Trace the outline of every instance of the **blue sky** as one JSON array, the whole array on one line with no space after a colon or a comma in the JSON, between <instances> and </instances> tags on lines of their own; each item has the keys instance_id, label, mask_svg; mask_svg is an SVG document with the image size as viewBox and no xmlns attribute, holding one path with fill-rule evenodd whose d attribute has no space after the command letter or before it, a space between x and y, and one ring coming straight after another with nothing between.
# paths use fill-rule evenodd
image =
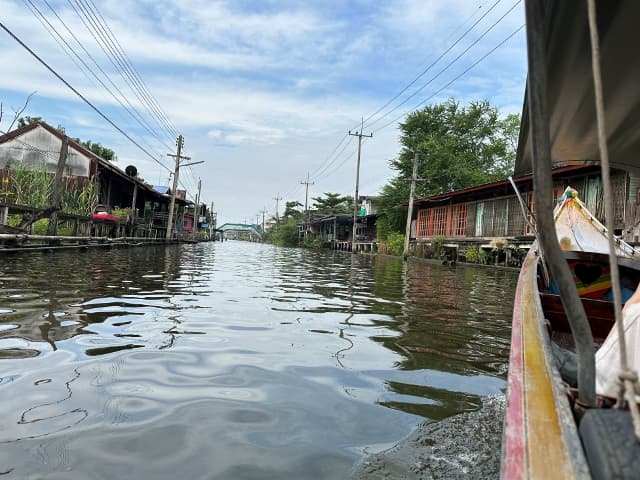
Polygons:
<instances>
[{"instance_id":1,"label":"blue sky","mask_svg":"<svg viewBox=\"0 0 640 480\"><path fill-rule=\"evenodd\" d=\"M214 203L221 222L253 220L262 208L275 212L275 196L285 197L280 203L280 214L286 200L304 201L304 186L299 183L311 172L310 198L330 191L354 195L356 140L344 135L383 106L479 21L450 51L388 107L365 124L365 133L373 132L373 138L363 143L360 194L375 195L393 174L387 163L399 152L397 119L421 105L453 97L463 102L487 99L505 113L520 113L526 72L525 32L521 30L470 71L448 84L525 23L522 4L512 0L434 0L358 1L194 0L189 2L144 0L0 0L0 20L149 152L156 162L129 142L35 60L4 31L0 31L0 64L5 66L0 77L0 100L5 111L0 130L7 130L14 110L21 106L29 93L37 91L24 114L43 117L52 125L64 124L69 135L100 142L117 151L119 167L136 164L140 175L152 184L168 184L168 171L157 162L173 168L167 154L176 142L165 122L156 122L145 105L128 85L87 28L91 18L81 15L95 5L171 125L185 137L185 154L204 163L183 170L181 182L194 197L198 177L203 183L202 201ZM70 52L68 56L41 23L52 29L37 13L37 8L123 104L135 106L143 121L135 121ZM82 47L94 58L108 78L89 59ZM382 114L397 106L387 117Z\"/></svg>"}]
</instances>

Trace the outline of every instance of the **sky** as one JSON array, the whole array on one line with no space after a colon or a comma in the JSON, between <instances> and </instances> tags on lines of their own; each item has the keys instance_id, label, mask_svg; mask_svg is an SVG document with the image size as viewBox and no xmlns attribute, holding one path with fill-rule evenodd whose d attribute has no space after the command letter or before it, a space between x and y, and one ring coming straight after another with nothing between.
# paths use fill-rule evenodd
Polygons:
<instances>
[{"instance_id":1,"label":"sky","mask_svg":"<svg viewBox=\"0 0 640 480\"><path fill-rule=\"evenodd\" d=\"M139 175L152 185L169 185L169 173L175 165L167 153L175 153L177 133L184 135L184 154L200 164L180 169L180 183L195 200L198 178L202 183L201 199L218 213L218 223L261 221L261 211L274 215L277 201L282 216L285 201L305 202L305 182L309 174L309 200L330 191L350 196L355 192L357 137L347 133L361 130L370 137L362 142L359 195L376 195L395 174L388 163L400 153L398 125L407 114L426 105L454 98L462 103L487 99L504 114L521 112L526 74L526 51L523 4L515 0L316 0L189 0L0 0L0 22L118 127L128 138L91 108L12 37L0 28L0 101L4 107L0 130L6 132L15 113L35 91L22 115L41 116L52 126L64 125L67 135L98 142L115 150L120 168L135 164Z\"/></svg>"}]
</instances>

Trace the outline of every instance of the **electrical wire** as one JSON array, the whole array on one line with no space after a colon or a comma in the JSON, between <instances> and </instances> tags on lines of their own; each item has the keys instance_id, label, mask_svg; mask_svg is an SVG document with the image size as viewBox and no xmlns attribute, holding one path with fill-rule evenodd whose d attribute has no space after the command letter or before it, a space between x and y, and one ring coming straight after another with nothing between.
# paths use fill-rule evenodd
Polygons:
<instances>
[{"instance_id":1,"label":"electrical wire","mask_svg":"<svg viewBox=\"0 0 640 480\"><path fill-rule=\"evenodd\" d=\"M402 106L409 100L414 97L450 68L472 49L483 38L489 33L510 13L522 2L518 0L515 4L510 7L500 18L491 25L475 40L465 49L435 75L411 94L408 96L401 102L374 121L368 125L369 128L377 123Z\"/></svg>"},{"instance_id":2,"label":"electrical wire","mask_svg":"<svg viewBox=\"0 0 640 480\"><path fill-rule=\"evenodd\" d=\"M501 0L497 0L493 5L460 36L431 63L424 69L398 93L364 120L363 123L369 127L368 122L373 117L382 111L405 92L427 73L460 42L497 6ZM477 14L475 11L473 15ZM469 20L465 20L465 23Z\"/></svg>"},{"instance_id":3,"label":"electrical wire","mask_svg":"<svg viewBox=\"0 0 640 480\"><path fill-rule=\"evenodd\" d=\"M439 56L397 94L359 124L353 127L352 130L360 127L366 123L383 110L404 93L432 68L479 24L502 0L496 0L486 12L467 29ZM334 157L334 155L348 136L346 133L340 140L336 146L310 177L316 181L319 175L324 174L331 165L335 163L344 150ZM476 11L457 27L454 31L448 38L452 37L470 21L478 13ZM339 169L347 160L343 160L336 169L332 170L325 178ZM509 11L515 8L516 3ZM392 112L387 112L386 116Z\"/></svg>"},{"instance_id":4,"label":"electrical wire","mask_svg":"<svg viewBox=\"0 0 640 480\"><path fill-rule=\"evenodd\" d=\"M102 21L107 30L111 35L123 58L125 63L133 73L134 78L136 78L149 99L151 104L155 106L155 109L163 120L169 130L174 136L178 136L179 133L175 127L171 122L155 98L151 93L143 79L140 75L138 71L134 66L123 48L107 22L93 1L94 0L89 0L90 3L95 11Z\"/></svg>"},{"instance_id":5,"label":"electrical wire","mask_svg":"<svg viewBox=\"0 0 640 480\"><path fill-rule=\"evenodd\" d=\"M95 87L99 88L95 81L90 77L89 72L95 79L120 105L133 119L157 140L162 142L159 136L146 124L141 116L116 85L111 82L132 109L129 109L110 89L104 82L91 68L86 62L65 39L31 0L23 0L23 2L63 51ZM91 58L101 71L105 78L110 79L80 42L77 38L52 8L46 0L43 0L79 44L86 54ZM150 149L153 148L147 143L145 146ZM165 148L172 148L165 143ZM138 113L138 119L134 112Z\"/></svg>"},{"instance_id":6,"label":"electrical wire","mask_svg":"<svg viewBox=\"0 0 640 480\"><path fill-rule=\"evenodd\" d=\"M90 101L66 80L52 67L16 35L0 20L0 27L21 46L66 86L77 96L82 100L114 128L146 155L163 168L169 171L172 171L168 167L161 162L145 148L128 134Z\"/></svg>"},{"instance_id":7,"label":"electrical wire","mask_svg":"<svg viewBox=\"0 0 640 480\"><path fill-rule=\"evenodd\" d=\"M393 124L402 118L406 116L409 112L414 111L439 94L458 80L471 70L489 56L519 32L526 26L523 24L505 38L488 52L442 87L434 93L419 103L411 109L396 117L373 132L376 133Z\"/></svg>"},{"instance_id":8,"label":"electrical wire","mask_svg":"<svg viewBox=\"0 0 640 480\"><path fill-rule=\"evenodd\" d=\"M119 57L114 53L112 45L105 37L104 33L97 24L95 19L85 8L84 4L75 0L77 7L69 0L68 1L69 4L80 19L87 30L91 35L112 65L116 70L138 100L150 112L150 116L160 127L164 132L167 129L149 109L142 95L139 93L123 65Z\"/></svg>"}]
</instances>

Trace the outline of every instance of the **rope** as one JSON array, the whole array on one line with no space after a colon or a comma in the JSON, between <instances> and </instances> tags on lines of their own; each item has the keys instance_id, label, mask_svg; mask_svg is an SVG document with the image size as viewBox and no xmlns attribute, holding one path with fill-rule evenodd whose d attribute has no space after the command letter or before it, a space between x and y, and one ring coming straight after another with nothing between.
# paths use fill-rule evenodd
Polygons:
<instances>
[{"instance_id":1,"label":"rope","mask_svg":"<svg viewBox=\"0 0 640 480\"><path fill-rule=\"evenodd\" d=\"M634 378L637 383L637 374L629 369L627 362L627 353L623 320L621 310L621 297L619 275L613 232L613 194L611 187L610 172L604 113L604 104L600 60L599 37L597 26L595 0L587 0L589 25L591 44L593 75L599 150L600 150L605 206L605 215L609 250L610 270L614 302L614 310L620 348L620 380L621 386L618 398L618 406L622 405L626 396L633 421L636 438L640 439L640 414L635 399L635 393Z\"/></svg>"}]
</instances>

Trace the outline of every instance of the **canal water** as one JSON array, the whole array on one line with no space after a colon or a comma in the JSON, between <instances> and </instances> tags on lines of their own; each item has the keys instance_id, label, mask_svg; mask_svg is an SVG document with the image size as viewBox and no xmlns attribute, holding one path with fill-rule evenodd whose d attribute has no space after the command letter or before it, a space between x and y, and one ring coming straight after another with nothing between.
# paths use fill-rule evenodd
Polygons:
<instances>
[{"instance_id":1,"label":"canal water","mask_svg":"<svg viewBox=\"0 0 640 480\"><path fill-rule=\"evenodd\" d=\"M510 331L510 318L516 280L515 272L462 266L452 267L340 252L287 249L245 242L218 243L47 254L6 255L0 258L0 478L102 479L125 478L184 479L494 478L498 475Z\"/></svg>"}]
</instances>

